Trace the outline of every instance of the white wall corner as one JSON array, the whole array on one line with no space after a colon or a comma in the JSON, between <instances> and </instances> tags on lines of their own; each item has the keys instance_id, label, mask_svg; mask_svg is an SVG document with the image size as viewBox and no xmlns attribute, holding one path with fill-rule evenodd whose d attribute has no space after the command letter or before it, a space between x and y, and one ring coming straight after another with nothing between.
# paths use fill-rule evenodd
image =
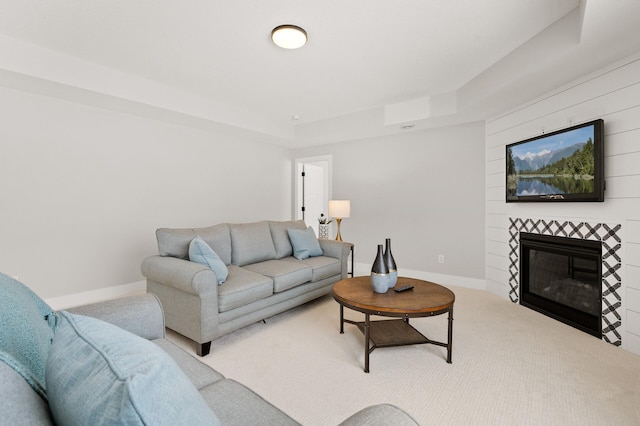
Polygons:
<instances>
[{"instance_id":1,"label":"white wall corner","mask_svg":"<svg viewBox=\"0 0 640 426\"><path fill-rule=\"evenodd\" d=\"M384 110L384 125L390 125L413 122L441 116L451 115L457 113L457 93L452 91L414 99L403 102L393 104L385 105Z\"/></svg>"}]
</instances>

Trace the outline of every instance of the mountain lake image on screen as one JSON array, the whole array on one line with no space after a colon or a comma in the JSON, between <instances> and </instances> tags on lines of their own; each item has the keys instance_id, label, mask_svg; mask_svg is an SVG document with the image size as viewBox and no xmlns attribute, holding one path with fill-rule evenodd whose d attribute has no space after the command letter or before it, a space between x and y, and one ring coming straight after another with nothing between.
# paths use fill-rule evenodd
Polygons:
<instances>
[{"instance_id":1,"label":"mountain lake image on screen","mask_svg":"<svg viewBox=\"0 0 640 426\"><path fill-rule=\"evenodd\" d=\"M506 201L604 201L603 156L603 119L594 121L533 138L506 146Z\"/></svg>"}]
</instances>

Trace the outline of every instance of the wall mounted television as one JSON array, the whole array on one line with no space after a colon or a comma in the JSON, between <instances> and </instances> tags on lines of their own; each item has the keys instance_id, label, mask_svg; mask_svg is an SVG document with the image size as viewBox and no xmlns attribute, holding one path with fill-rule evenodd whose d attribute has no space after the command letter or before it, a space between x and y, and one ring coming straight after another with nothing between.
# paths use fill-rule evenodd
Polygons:
<instances>
[{"instance_id":1,"label":"wall mounted television","mask_svg":"<svg viewBox=\"0 0 640 426\"><path fill-rule=\"evenodd\" d=\"M578 125L511 144L506 146L506 202L547 202L580 201L600 202L604 201L605 182L604 177L604 123L601 118L590 122Z\"/></svg>"}]
</instances>

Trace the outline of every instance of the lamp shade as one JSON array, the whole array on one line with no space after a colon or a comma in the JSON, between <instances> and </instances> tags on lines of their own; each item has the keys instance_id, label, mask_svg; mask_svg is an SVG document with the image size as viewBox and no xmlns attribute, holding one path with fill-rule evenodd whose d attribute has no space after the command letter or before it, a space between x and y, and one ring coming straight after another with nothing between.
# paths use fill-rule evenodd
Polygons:
<instances>
[{"instance_id":1,"label":"lamp shade","mask_svg":"<svg viewBox=\"0 0 640 426\"><path fill-rule=\"evenodd\" d=\"M329 216L337 218L346 218L350 217L350 200L329 200L328 212Z\"/></svg>"}]
</instances>

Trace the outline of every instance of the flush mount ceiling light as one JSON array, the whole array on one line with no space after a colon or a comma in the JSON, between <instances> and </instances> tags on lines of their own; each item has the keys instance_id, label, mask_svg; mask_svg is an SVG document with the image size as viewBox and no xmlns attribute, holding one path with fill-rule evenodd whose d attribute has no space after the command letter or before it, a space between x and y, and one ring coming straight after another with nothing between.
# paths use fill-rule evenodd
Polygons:
<instances>
[{"instance_id":1,"label":"flush mount ceiling light","mask_svg":"<svg viewBox=\"0 0 640 426\"><path fill-rule=\"evenodd\" d=\"M300 27L293 25L280 25L272 30L271 36L273 43L282 48L289 49L296 49L305 45L307 41L307 34L305 30Z\"/></svg>"}]
</instances>

